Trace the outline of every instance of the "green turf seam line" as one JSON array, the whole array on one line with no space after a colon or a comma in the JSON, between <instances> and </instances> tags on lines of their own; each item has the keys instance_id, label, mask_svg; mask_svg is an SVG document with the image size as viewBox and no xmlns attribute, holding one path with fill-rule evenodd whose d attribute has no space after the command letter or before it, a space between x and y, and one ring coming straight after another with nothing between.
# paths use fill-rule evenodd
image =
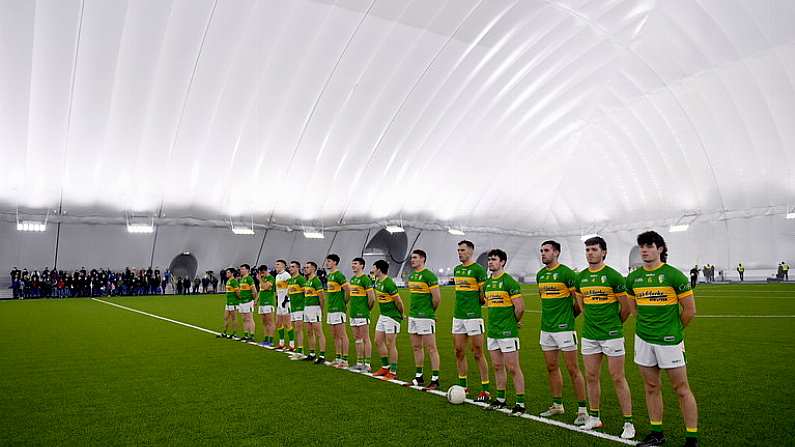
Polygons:
<instances>
[{"instance_id":1,"label":"green turf seam line","mask_svg":"<svg viewBox=\"0 0 795 447\"><path fill-rule=\"evenodd\" d=\"M638 441L622 439L621 437L604 433L597 431L585 430L580 427L548 418L528 414L524 414L519 417L580 433L615 442L627 445L635 446ZM91 300L114 307L186 327L218 336L219 332L147 312L99 299L91 298ZM439 390L428 390L422 387L414 386L407 382L399 380L385 380L376 378L370 373L353 371L346 369L340 369L354 374L367 376L382 381L391 383L446 398L446 392ZM480 407L486 407L488 404L476 402L470 399L465 399L466 403ZM272 348L266 348L255 342L247 342L247 344L269 350L275 350ZM511 409L502 409L497 411L511 416ZM282 354L291 355L292 353L285 351ZM326 366L330 366L331 362L326 362Z\"/></svg>"}]
</instances>

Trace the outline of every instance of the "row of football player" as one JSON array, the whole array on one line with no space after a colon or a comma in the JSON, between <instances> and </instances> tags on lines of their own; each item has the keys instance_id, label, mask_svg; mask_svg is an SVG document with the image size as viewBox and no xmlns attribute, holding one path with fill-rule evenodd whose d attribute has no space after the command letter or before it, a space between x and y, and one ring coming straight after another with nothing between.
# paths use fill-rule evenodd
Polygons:
<instances>
[{"instance_id":1,"label":"row of football player","mask_svg":"<svg viewBox=\"0 0 795 447\"><path fill-rule=\"evenodd\" d=\"M578 274L558 262L561 248L556 241L546 241L540 245L541 262L546 266L536 274L542 306L540 342L548 372L552 403L540 416L564 415L559 359L562 355L578 399L578 412L574 423L590 430L603 428L599 409L601 386L599 379L602 363L605 358L624 417L623 439L635 438L630 391L624 373L624 322L632 313L637 317L634 359L643 377L651 430L640 445L661 445L666 441L662 431L661 371L665 369L679 398L686 427L686 445L697 445L697 405L688 384L683 339L684 328L695 317L695 303L688 279L679 270L666 264L667 248L664 240L656 231L640 234L637 239L644 266L625 277L605 264L607 244L600 236L585 240L585 252L589 267ZM368 277L362 257L352 260L353 277L346 279L338 269L339 256L331 254L324 262L329 275L325 289L317 278L317 263L306 262L302 276L300 262L277 261L275 278L262 265L258 272L259 294L255 297L255 283L246 264L241 266L239 279L231 268L228 273L224 331L219 337L236 338L232 330L238 314L243 318L243 341L254 341L254 309L256 301L265 331L264 347L293 352L291 359L325 364L326 340L321 326L324 307L334 340L336 357L331 366L347 368L349 341L343 324L350 319L358 361L350 370L372 372L369 312L377 301L380 312L374 332L381 365L372 375L388 380L397 378L396 336L400 333L406 309L384 261L375 262ZM513 380L516 398L513 414L525 413L524 379L519 360L520 343L517 335L526 309L519 283L504 271L508 255L498 248L488 252L488 273L474 261L474 243L462 240L457 247L460 264L454 270L456 294L452 329L459 385L467 387L467 351L471 349L480 371L481 389L474 400L489 403L488 409L506 408L507 377ZM408 326L416 369L412 385L425 386L423 367L427 353L433 370L427 389L438 389L440 362L436 342L436 310L441 300L437 277L425 267L427 256L423 250L413 250L410 260ZM577 361L578 342L573 320L581 313L585 316L581 349L587 374L583 377ZM491 399L488 362L483 354L484 340L496 376L496 396ZM487 328L480 312L484 304L488 313ZM304 328L307 332L305 351Z\"/></svg>"}]
</instances>

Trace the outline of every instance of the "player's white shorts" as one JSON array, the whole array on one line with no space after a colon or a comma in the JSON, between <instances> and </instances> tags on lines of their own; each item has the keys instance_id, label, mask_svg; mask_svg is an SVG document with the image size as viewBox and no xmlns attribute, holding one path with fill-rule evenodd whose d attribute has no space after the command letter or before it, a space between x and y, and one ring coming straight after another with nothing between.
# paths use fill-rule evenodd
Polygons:
<instances>
[{"instance_id":1,"label":"player's white shorts","mask_svg":"<svg viewBox=\"0 0 795 447\"><path fill-rule=\"evenodd\" d=\"M310 305L305 307L303 314L304 314L304 322L309 323L322 323L322 310L320 306L314 305Z\"/></svg>"},{"instance_id":2,"label":"player's white shorts","mask_svg":"<svg viewBox=\"0 0 795 447\"><path fill-rule=\"evenodd\" d=\"M356 327L361 326L368 325L370 321L369 318L351 318L349 323L351 327Z\"/></svg>"},{"instance_id":3,"label":"player's white shorts","mask_svg":"<svg viewBox=\"0 0 795 447\"><path fill-rule=\"evenodd\" d=\"M238 306L238 311L241 313L252 313L253 311L254 306L254 302L253 300L245 303L239 303Z\"/></svg>"},{"instance_id":4,"label":"player's white shorts","mask_svg":"<svg viewBox=\"0 0 795 447\"><path fill-rule=\"evenodd\" d=\"M272 314L274 311L274 306L270 305L262 305L258 306L258 313L261 314Z\"/></svg>"},{"instance_id":5,"label":"player's white shorts","mask_svg":"<svg viewBox=\"0 0 795 447\"><path fill-rule=\"evenodd\" d=\"M409 326L408 333L418 335L429 335L435 333L435 320L427 318L419 318L409 317Z\"/></svg>"},{"instance_id":6,"label":"player's white shorts","mask_svg":"<svg viewBox=\"0 0 795 447\"><path fill-rule=\"evenodd\" d=\"M284 315L289 315L290 313L290 306L288 302L285 306L277 305L276 308L276 314L277 316Z\"/></svg>"},{"instance_id":7,"label":"player's white shorts","mask_svg":"<svg viewBox=\"0 0 795 447\"><path fill-rule=\"evenodd\" d=\"M541 331L539 342L543 351L550 351L554 350L567 351L572 351L577 349L577 337L575 331L551 332Z\"/></svg>"},{"instance_id":8,"label":"player's white shorts","mask_svg":"<svg viewBox=\"0 0 795 447\"><path fill-rule=\"evenodd\" d=\"M377 321L376 328L376 332L383 332L387 334L400 334L400 323L394 319L383 315L380 315Z\"/></svg>"},{"instance_id":9,"label":"player's white shorts","mask_svg":"<svg viewBox=\"0 0 795 447\"><path fill-rule=\"evenodd\" d=\"M469 336L473 336L482 335L484 332L484 321L482 318L468 319L461 319L453 318L452 329L452 334L460 335L465 334Z\"/></svg>"},{"instance_id":10,"label":"player's white shorts","mask_svg":"<svg viewBox=\"0 0 795 447\"><path fill-rule=\"evenodd\" d=\"M618 338L603 340L595 340L584 338L581 339L581 351L582 355L588 355L603 354L609 357L620 357L625 355L625 345L624 338Z\"/></svg>"},{"instance_id":11,"label":"player's white shorts","mask_svg":"<svg viewBox=\"0 0 795 447\"><path fill-rule=\"evenodd\" d=\"M232 312L237 310L238 306L236 305L231 305L227 304L226 306L225 304L225 311L229 311Z\"/></svg>"},{"instance_id":12,"label":"player's white shorts","mask_svg":"<svg viewBox=\"0 0 795 447\"><path fill-rule=\"evenodd\" d=\"M662 369L669 369L681 367L686 365L685 349L683 341L676 345L660 345L648 343L636 335L635 338L635 351L634 362L640 366L651 367L657 366Z\"/></svg>"},{"instance_id":13,"label":"player's white shorts","mask_svg":"<svg viewBox=\"0 0 795 447\"><path fill-rule=\"evenodd\" d=\"M290 318L292 322L296 322L301 321L301 323L304 319L304 311L293 311L291 312L290 313Z\"/></svg>"},{"instance_id":14,"label":"player's white shorts","mask_svg":"<svg viewBox=\"0 0 795 447\"><path fill-rule=\"evenodd\" d=\"M503 353L509 353L518 351L520 347L519 337L507 338L503 338L497 339L488 337L487 340L487 349L490 351L494 351L498 350Z\"/></svg>"},{"instance_id":15,"label":"player's white shorts","mask_svg":"<svg viewBox=\"0 0 795 447\"><path fill-rule=\"evenodd\" d=\"M343 312L329 312L327 315L327 321L329 325L336 325L345 323L347 320L347 315Z\"/></svg>"}]
</instances>

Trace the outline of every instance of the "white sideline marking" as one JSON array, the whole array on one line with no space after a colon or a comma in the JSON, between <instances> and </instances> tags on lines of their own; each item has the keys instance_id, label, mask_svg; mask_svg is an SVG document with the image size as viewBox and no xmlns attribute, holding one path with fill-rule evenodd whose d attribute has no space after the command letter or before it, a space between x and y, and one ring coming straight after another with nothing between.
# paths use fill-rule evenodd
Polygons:
<instances>
[{"instance_id":1,"label":"white sideline marking","mask_svg":"<svg viewBox=\"0 0 795 447\"><path fill-rule=\"evenodd\" d=\"M623 439L618 436L608 434L597 431L588 431L574 425L543 417L523 413L520 417L549 425L592 436L628 445L636 446L637 441ZM118 304L94 298L89 298L93 301L154 318L215 335L221 334L219 332L198 326L150 313ZM414 389L446 398L446 392L439 390L426 390L422 388L409 385L409 383L401 380L391 380L387 381L375 378L384 382L397 384L407 388ZM465 403L481 407L486 407L487 405L482 403L478 403L470 399L466 399ZM346 370L351 373L373 377L372 373L362 373ZM266 349L255 342L247 342L247 344ZM500 410L500 411L510 416L511 412L510 409ZM293 353L286 351L281 352L288 355Z\"/></svg>"}]
</instances>

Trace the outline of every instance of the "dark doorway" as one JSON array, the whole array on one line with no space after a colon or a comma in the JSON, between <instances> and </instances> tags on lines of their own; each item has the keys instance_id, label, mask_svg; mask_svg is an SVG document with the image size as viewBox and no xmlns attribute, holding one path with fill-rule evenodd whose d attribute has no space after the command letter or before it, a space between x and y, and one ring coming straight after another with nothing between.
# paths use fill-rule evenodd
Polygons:
<instances>
[{"instance_id":1,"label":"dark doorway","mask_svg":"<svg viewBox=\"0 0 795 447\"><path fill-rule=\"evenodd\" d=\"M372 266L374 262L380 259L386 260L389 264L389 270L388 274L397 274L399 269L405 258L408 245L407 237L404 232L396 233L390 233L384 229L382 229L372 237L365 247L363 256L366 261L368 266Z\"/></svg>"},{"instance_id":2,"label":"dark doorway","mask_svg":"<svg viewBox=\"0 0 795 447\"><path fill-rule=\"evenodd\" d=\"M188 252L186 252L176 256L172 261L169 268L174 278L194 278L196 274L198 266L198 262L195 256Z\"/></svg>"}]
</instances>

